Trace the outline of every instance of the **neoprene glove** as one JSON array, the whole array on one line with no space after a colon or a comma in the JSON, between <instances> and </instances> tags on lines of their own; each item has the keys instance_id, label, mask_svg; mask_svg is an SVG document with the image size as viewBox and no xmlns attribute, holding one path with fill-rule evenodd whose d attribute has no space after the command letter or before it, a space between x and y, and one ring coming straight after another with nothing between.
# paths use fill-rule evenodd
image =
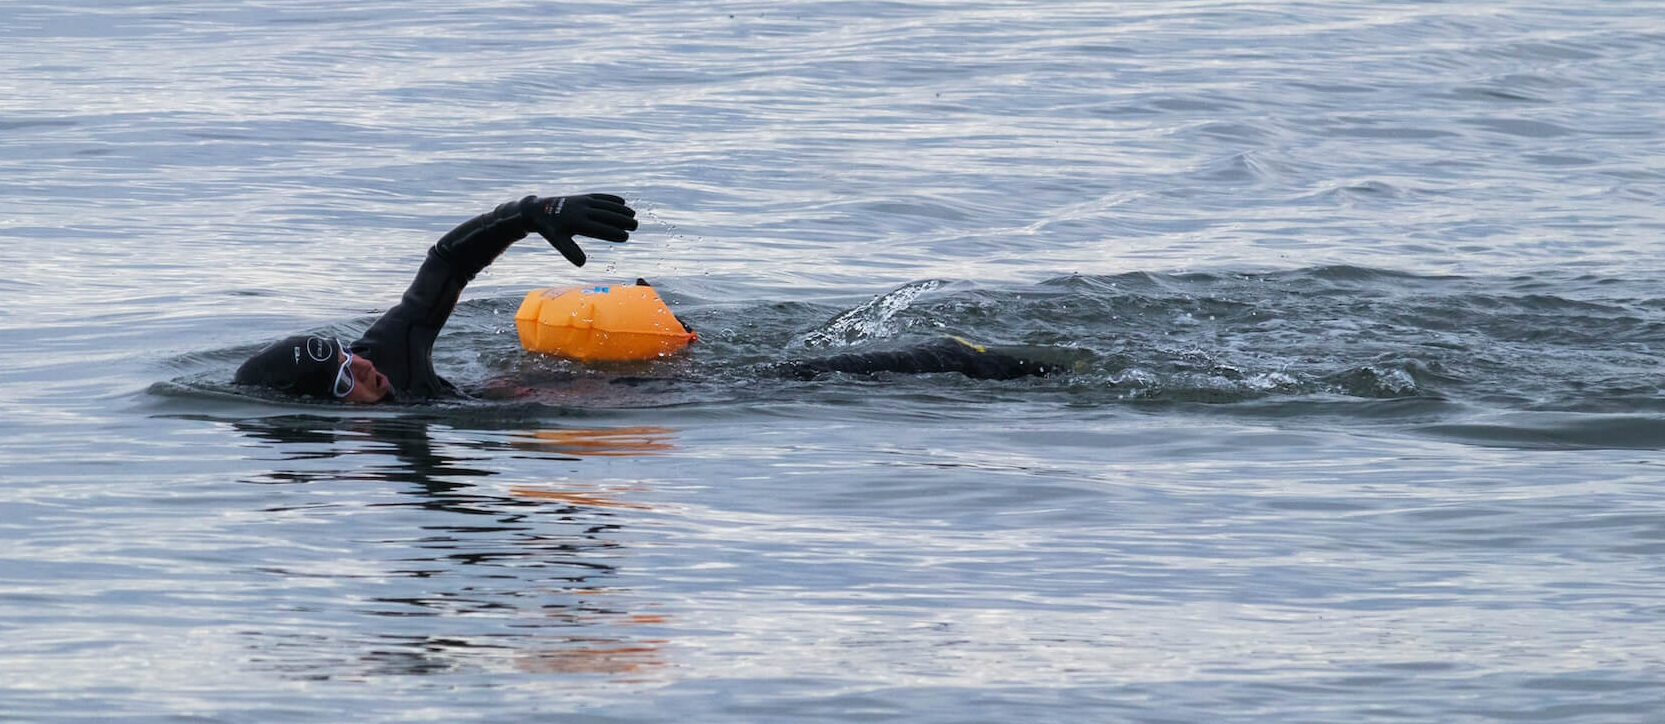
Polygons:
<instances>
[{"instance_id":1,"label":"neoprene glove","mask_svg":"<svg viewBox=\"0 0 1665 724\"><path fill-rule=\"evenodd\" d=\"M611 242L624 242L638 226L634 211L626 205L624 199L615 195L597 193L571 196L538 198L532 199L532 208L527 212L533 228L577 267L586 263L586 256L574 240L573 235L587 236Z\"/></svg>"}]
</instances>

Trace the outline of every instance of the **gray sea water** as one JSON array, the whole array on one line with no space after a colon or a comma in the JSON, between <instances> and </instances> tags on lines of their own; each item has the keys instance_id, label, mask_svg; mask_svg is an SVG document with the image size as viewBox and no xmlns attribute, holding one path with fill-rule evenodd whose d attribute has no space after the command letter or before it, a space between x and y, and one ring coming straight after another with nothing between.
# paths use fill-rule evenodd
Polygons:
<instances>
[{"instance_id":1,"label":"gray sea water","mask_svg":"<svg viewBox=\"0 0 1665 724\"><path fill-rule=\"evenodd\" d=\"M0 719L23 721L687 721L1652 722L1665 704L1665 392L1665 255L1665 9L1653 2L939 2L409 2L57 0L0 2L0 603ZM438 368L479 399L413 407L318 405L255 399L226 384L238 361L269 339L306 330L353 336L396 300L430 242L459 222L523 194L624 194L645 222L628 245L589 244L591 264L575 270L534 236L471 285L436 354ZM510 317L528 288L650 278L703 338L685 355L645 366L585 368L521 352ZM1076 350L1092 360L1067 376L999 383L939 375L781 379L767 364L796 356L905 344L942 335Z\"/></svg>"}]
</instances>

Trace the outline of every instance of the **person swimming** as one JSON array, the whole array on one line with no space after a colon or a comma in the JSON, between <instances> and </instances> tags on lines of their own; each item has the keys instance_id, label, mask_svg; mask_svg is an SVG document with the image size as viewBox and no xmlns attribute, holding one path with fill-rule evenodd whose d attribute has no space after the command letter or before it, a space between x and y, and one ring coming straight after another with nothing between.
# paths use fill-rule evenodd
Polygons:
<instances>
[{"instance_id":1,"label":"person swimming","mask_svg":"<svg viewBox=\"0 0 1665 724\"><path fill-rule=\"evenodd\" d=\"M623 243L638 226L634 210L616 195L594 193L559 197L527 196L465 221L436 241L398 303L382 315L359 339L351 343L319 335L292 335L265 347L245 361L234 374L233 383L273 390L284 394L357 403L414 402L436 398L464 396L457 387L434 372L431 349L468 283L511 245L535 231L576 266L582 266L587 258L574 239L575 235ZM882 372L913 373L955 372L978 379L1007 379L1054 374L1068 365L978 345L950 336L908 349L860 352L782 362L777 366L783 373L803 380L831 373L872 374Z\"/></svg>"},{"instance_id":2,"label":"person swimming","mask_svg":"<svg viewBox=\"0 0 1665 724\"><path fill-rule=\"evenodd\" d=\"M290 394L353 402L412 401L458 395L456 387L438 375L432 366L432 347L467 284L513 243L536 231L576 266L582 266L587 259L573 237L577 235L623 243L639 225L622 197L606 194L588 194L562 197L526 197L467 220L432 244L414 279L397 304L381 316L359 339L348 345L324 337L300 335L282 339L258 352L238 368L232 381L237 384L267 388Z\"/></svg>"}]
</instances>

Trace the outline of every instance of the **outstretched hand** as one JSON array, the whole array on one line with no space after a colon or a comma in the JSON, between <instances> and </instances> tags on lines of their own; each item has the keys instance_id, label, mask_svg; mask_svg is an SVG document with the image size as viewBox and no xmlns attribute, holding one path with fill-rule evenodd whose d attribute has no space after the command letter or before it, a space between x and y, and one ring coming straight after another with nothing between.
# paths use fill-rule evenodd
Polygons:
<instances>
[{"instance_id":1,"label":"outstretched hand","mask_svg":"<svg viewBox=\"0 0 1665 724\"><path fill-rule=\"evenodd\" d=\"M629 232L638 228L634 211L626 205L624 199L615 195L594 193L573 196L537 198L529 215L533 226L550 244L576 266L583 266L588 258L573 238L575 234L613 242L625 242L629 237Z\"/></svg>"}]
</instances>

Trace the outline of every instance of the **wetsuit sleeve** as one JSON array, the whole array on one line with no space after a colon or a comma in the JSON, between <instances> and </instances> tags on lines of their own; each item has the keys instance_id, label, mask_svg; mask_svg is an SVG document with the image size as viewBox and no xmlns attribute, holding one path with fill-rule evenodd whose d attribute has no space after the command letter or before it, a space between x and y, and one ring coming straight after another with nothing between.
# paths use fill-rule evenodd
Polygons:
<instances>
[{"instance_id":1,"label":"wetsuit sleeve","mask_svg":"<svg viewBox=\"0 0 1665 724\"><path fill-rule=\"evenodd\" d=\"M1041 376L1063 371L1067 366L1051 361L1044 361L974 345L957 338L947 338L909 348L844 354L790 361L782 365L789 375L807 380L827 373L871 374L885 372L910 374L956 372L975 379L1014 379L1029 376Z\"/></svg>"},{"instance_id":2,"label":"wetsuit sleeve","mask_svg":"<svg viewBox=\"0 0 1665 724\"><path fill-rule=\"evenodd\" d=\"M535 197L529 196L519 201L506 203L485 214L474 217L445 235L428 250L427 256L399 303L379 318L351 348L372 361L389 380L395 394L400 400L421 399L457 394L456 388L435 373L432 362L432 345L454 309L465 286L508 247L530 233L527 212Z\"/></svg>"},{"instance_id":3,"label":"wetsuit sleeve","mask_svg":"<svg viewBox=\"0 0 1665 724\"><path fill-rule=\"evenodd\" d=\"M492 211L472 218L446 234L432 248L429 254L441 257L452 265L454 273L462 275L466 283L491 263L512 244L528 235L532 229L530 215L537 199L533 196L527 196L519 201L502 204Z\"/></svg>"}]
</instances>

